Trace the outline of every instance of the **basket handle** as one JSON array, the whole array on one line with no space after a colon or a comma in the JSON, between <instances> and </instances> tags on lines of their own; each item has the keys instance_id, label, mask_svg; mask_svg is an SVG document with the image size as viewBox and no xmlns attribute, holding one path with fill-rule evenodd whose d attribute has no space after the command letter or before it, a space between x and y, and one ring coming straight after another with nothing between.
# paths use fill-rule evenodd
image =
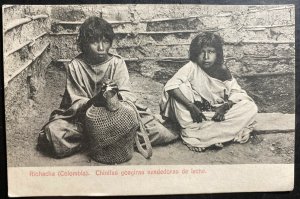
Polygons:
<instances>
[{"instance_id":1,"label":"basket handle","mask_svg":"<svg viewBox=\"0 0 300 199\"><path fill-rule=\"evenodd\" d=\"M147 134L145 128L140 119L139 120L140 125L140 129L141 131L136 133L138 134L135 137L136 146L137 146L139 152L147 159L151 157L152 155L152 148L151 143ZM144 139L145 143L145 150L142 146L139 139L139 135L140 136Z\"/></svg>"},{"instance_id":2,"label":"basket handle","mask_svg":"<svg viewBox=\"0 0 300 199\"><path fill-rule=\"evenodd\" d=\"M137 109L133 103L129 101L125 101L128 103L132 106L136 113L140 128L140 132L137 132L136 137L135 135L135 140L138 151L147 159L151 157L152 155L152 146L145 128L143 124L140 116L137 110ZM143 147L140 142L139 137L139 136L142 137L145 143L145 150Z\"/></svg>"}]
</instances>

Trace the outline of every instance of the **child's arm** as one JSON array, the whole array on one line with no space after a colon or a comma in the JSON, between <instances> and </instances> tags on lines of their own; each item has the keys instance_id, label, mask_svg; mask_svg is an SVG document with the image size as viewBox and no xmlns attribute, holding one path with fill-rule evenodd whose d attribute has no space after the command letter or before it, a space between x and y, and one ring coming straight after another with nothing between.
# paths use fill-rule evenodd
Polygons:
<instances>
[{"instance_id":1,"label":"child's arm","mask_svg":"<svg viewBox=\"0 0 300 199\"><path fill-rule=\"evenodd\" d=\"M71 62L66 69L66 86L63 98L59 109L52 112L50 119L51 120L57 116L62 117L71 117L75 115L86 107L86 105L90 99L90 98L84 89L80 84L80 76L76 72L74 64Z\"/></svg>"},{"instance_id":2,"label":"child's arm","mask_svg":"<svg viewBox=\"0 0 300 199\"><path fill-rule=\"evenodd\" d=\"M220 106L216 108L216 110L214 116L213 115L212 120L216 121L217 122L226 120L225 119L225 113L232 107L234 103L230 100L227 101L227 102Z\"/></svg>"},{"instance_id":3,"label":"child's arm","mask_svg":"<svg viewBox=\"0 0 300 199\"><path fill-rule=\"evenodd\" d=\"M169 90L168 92L171 97L172 97L177 101L185 106L189 111L194 122L202 122L202 117L205 121L206 119L206 118L199 108L192 102L187 99L180 90L179 88L174 88L176 89Z\"/></svg>"},{"instance_id":4,"label":"child's arm","mask_svg":"<svg viewBox=\"0 0 300 199\"><path fill-rule=\"evenodd\" d=\"M195 67L193 63L191 62L189 62L178 70L171 79L169 79L164 88L164 91L168 91L179 87L182 83L189 81L194 71Z\"/></svg>"},{"instance_id":5,"label":"child's arm","mask_svg":"<svg viewBox=\"0 0 300 199\"><path fill-rule=\"evenodd\" d=\"M234 102L232 103L236 103L242 100L248 100L253 101L248 95L246 91L241 88L237 82L236 79L233 78L233 81L232 79L229 92L229 96L228 100Z\"/></svg>"},{"instance_id":6,"label":"child's arm","mask_svg":"<svg viewBox=\"0 0 300 199\"><path fill-rule=\"evenodd\" d=\"M119 90L119 92L123 100L129 100L133 102L137 101L135 96L131 91L131 85L129 77L129 75L125 61L123 59L119 58L113 67L112 73L110 77L117 85Z\"/></svg>"}]
</instances>

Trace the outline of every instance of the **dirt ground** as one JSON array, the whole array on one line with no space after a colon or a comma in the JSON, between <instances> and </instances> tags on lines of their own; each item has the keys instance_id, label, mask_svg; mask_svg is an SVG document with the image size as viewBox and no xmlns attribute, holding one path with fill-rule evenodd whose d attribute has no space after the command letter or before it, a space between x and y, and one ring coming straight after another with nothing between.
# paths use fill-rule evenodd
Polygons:
<instances>
[{"instance_id":1,"label":"dirt ground","mask_svg":"<svg viewBox=\"0 0 300 199\"><path fill-rule=\"evenodd\" d=\"M127 165L165 165L188 164L253 164L258 163L265 164L272 163L276 164L283 163L294 163L294 133L286 133L266 134L254 132L249 142L242 144L229 143L225 145L223 149L209 149L202 153L190 151L180 140L166 146L154 147L151 159L146 160L138 153L134 153L133 159L123 164ZM6 137L7 141L7 152L8 166L87 166L91 165L96 166L101 164L94 161L89 158L86 151L81 152L70 157L62 159L54 159L43 155L35 149L38 133L41 128L47 121L51 112L59 106L63 94L65 81L64 72L56 67L50 66L46 76L46 87L44 93L37 96L36 103L32 103L32 105L25 108L24 112L28 111L29 114L22 114L18 115L18 123L10 123L6 125L7 131ZM163 85L148 78L143 77L139 74L135 73L130 73L133 91L137 94L139 101L145 104L155 113L159 113L158 103Z\"/></svg>"}]
</instances>

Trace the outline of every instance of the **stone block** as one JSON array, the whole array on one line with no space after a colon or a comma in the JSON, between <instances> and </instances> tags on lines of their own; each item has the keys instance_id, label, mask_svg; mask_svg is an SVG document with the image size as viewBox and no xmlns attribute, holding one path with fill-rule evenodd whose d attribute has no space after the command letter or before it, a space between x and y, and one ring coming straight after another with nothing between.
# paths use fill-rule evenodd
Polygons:
<instances>
[{"instance_id":1,"label":"stone block","mask_svg":"<svg viewBox=\"0 0 300 199\"><path fill-rule=\"evenodd\" d=\"M295 56L295 44L280 44L276 46L275 46L273 51L275 56L282 57L290 57Z\"/></svg>"},{"instance_id":2,"label":"stone block","mask_svg":"<svg viewBox=\"0 0 300 199\"><path fill-rule=\"evenodd\" d=\"M202 17L201 20L201 21L206 29L220 29L227 28L231 27L235 25L235 21L233 20L232 15L222 16L213 15L213 16Z\"/></svg>"},{"instance_id":3,"label":"stone block","mask_svg":"<svg viewBox=\"0 0 300 199\"><path fill-rule=\"evenodd\" d=\"M172 62L164 61L150 60L146 60L144 61L126 61L127 66L129 71L139 72L141 74L146 77L152 78L154 80L160 83L164 84L187 62Z\"/></svg>"},{"instance_id":4,"label":"stone block","mask_svg":"<svg viewBox=\"0 0 300 199\"><path fill-rule=\"evenodd\" d=\"M295 18L293 18L293 14L292 13L296 11L294 9L290 7L291 8L287 8L272 10L268 11L268 18L266 19L269 19L269 24L276 25L294 24L295 22Z\"/></svg>"},{"instance_id":5,"label":"stone block","mask_svg":"<svg viewBox=\"0 0 300 199\"><path fill-rule=\"evenodd\" d=\"M153 78L153 76L154 76L156 72L161 70L161 68L155 61L149 60L151 61L144 61L140 62L141 72L141 73L143 76Z\"/></svg>"},{"instance_id":6,"label":"stone block","mask_svg":"<svg viewBox=\"0 0 300 199\"><path fill-rule=\"evenodd\" d=\"M147 25L147 31L163 31L182 30L203 30L204 28L203 22L198 18L182 18L184 19L171 20L155 22L148 22Z\"/></svg>"},{"instance_id":7,"label":"stone block","mask_svg":"<svg viewBox=\"0 0 300 199\"><path fill-rule=\"evenodd\" d=\"M184 43L186 44L190 44L192 40L197 34L198 33L185 33L181 35L179 34L169 34L161 36L159 36L159 35L155 37L153 35L152 37L156 42L156 43L161 45L166 44L166 45L173 44L180 44Z\"/></svg>"},{"instance_id":8,"label":"stone block","mask_svg":"<svg viewBox=\"0 0 300 199\"><path fill-rule=\"evenodd\" d=\"M236 76L236 75L240 75L244 73L242 62L239 61L235 59L228 59L230 60L225 60L224 64L228 67L231 73Z\"/></svg>"},{"instance_id":9,"label":"stone block","mask_svg":"<svg viewBox=\"0 0 300 199\"><path fill-rule=\"evenodd\" d=\"M221 35L225 42L239 43L240 42L246 38L248 37L242 29L238 29L239 27L240 26L235 26L233 27L232 27L221 29L218 31L220 35Z\"/></svg>"},{"instance_id":10,"label":"stone block","mask_svg":"<svg viewBox=\"0 0 300 199\"><path fill-rule=\"evenodd\" d=\"M258 43L256 44L244 44L241 49L244 55L252 55L260 57L268 57L274 54L273 52L274 48L274 45L270 44L262 44Z\"/></svg>"},{"instance_id":11,"label":"stone block","mask_svg":"<svg viewBox=\"0 0 300 199\"><path fill-rule=\"evenodd\" d=\"M242 51L243 46L239 45L226 45L226 43L223 47L223 52L225 57L231 57L237 59L241 59L244 55L243 49Z\"/></svg>"},{"instance_id":12,"label":"stone block","mask_svg":"<svg viewBox=\"0 0 300 199\"><path fill-rule=\"evenodd\" d=\"M270 24L269 19L269 12L266 10L262 10L262 8L257 8L261 10L259 11L246 13L244 16L245 24L245 26L265 26Z\"/></svg>"},{"instance_id":13,"label":"stone block","mask_svg":"<svg viewBox=\"0 0 300 199\"><path fill-rule=\"evenodd\" d=\"M255 118L257 122L255 129L258 133L275 133L290 132L294 132L295 130L295 114L291 114L273 113L259 113Z\"/></svg>"},{"instance_id":14,"label":"stone block","mask_svg":"<svg viewBox=\"0 0 300 199\"><path fill-rule=\"evenodd\" d=\"M121 34L117 35L113 47L123 47L138 46L142 46L151 44L166 45L174 45L187 44L189 45L191 41L197 34L195 33L186 33L182 32L184 33L175 33L155 34L140 34L136 35L132 34L127 35Z\"/></svg>"},{"instance_id":15,"label":"stone block","mask_svg":"<svg viewBox=\"0 0 300 199\"><path fill-rule=\"evenodd\" d=\"M266 28L261 28L257 29L245 29L243 34L244 36L242 37L246 40L250 40L259 41L271 40L270 37L270 29ZM274 40L276 40L275 38Z\"/></svg>"},{"instance_id":16,"label":"stone block","mask_svg":"<svg viewBox=\"0 0 300 199\"><path fill-rule=\"evenodd\" d=\"M248 73L264 73L271 72L269 73L276 72L293 72L294 70L294 65L290 64L291 59L283 57L284 58L275 58L277 57L271 58L265 58L247 57L245 55L241 61L244 69L243 72Z\"/></svg>"},{"instance_id":17,"label":"stone block","mask_svg":"<svg viewBox=\"0 0 300 199\"><path fill-rule=\"evenodd\" d=\"M120 47L133 46L137 46L151 44L155 44L156 42L151 36L147 35L125 35L121 34L123 35L116 35L116 37L114 43L114 47Z\"/></svg>"},{"instance_id":18,"label":"stone block","mask_svg":"<svg viewBox=\"0 0 300 199\"><path fill-rule=\"evenodd\" d=\"M138 4L136 5L135 5L134 9L136 17L141 20L146 20L158 18L168 18L178 16L176 17L181 17L183 16L183 12L181 10L180 6L172 4L168 5L158 4L154 4L150 6L148 5ZM156 10L155 11L155 12L152 11Z\"/></svg>"},{"instance_id":19,"label":"stone block","mask_svg":"<svg viewBox=\"0 0 300 199\"><path fill-rule=\"evenodd\" d=\"M117 50L118 54L124 57L135 57L139 58L150 57L155 57L158 59L161 57L188 57L188 53L189 47L188 45L184 45L164 46L159 46L153 45L148 45L132 47L117 48Z\"/></svg>"},{"instance_id":20,"label":"stone block","mask_svg":"<svg viewBox=\"0 0 300 199\"><path fill-rule=\"evenodd\" d=\"M295 26L288 26L284 27L277 27L270 29L270 39L272 39L278 41L295 41Z\"/></svg>"}]
</instances>

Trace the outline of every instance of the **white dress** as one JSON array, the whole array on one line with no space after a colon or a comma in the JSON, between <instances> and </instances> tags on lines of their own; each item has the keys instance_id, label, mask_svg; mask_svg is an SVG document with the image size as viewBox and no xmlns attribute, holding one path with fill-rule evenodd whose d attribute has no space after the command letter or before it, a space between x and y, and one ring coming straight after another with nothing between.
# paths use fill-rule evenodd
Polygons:
<instances>
[{"instance_id":1,"label":"white dress","mask_svg":"<svg viewBox=\"0 0 300 199\"><path fill-rule=\"evenodd\" d=\"M251 131L253 130L254 119L257 112L257 107L253 101L241 87L237 83L236 79L232 78L231 80L222 81L212 77L207 74L196 64L191 61L185 65L168 81L164 88L162 97L160 103L160 108L162 116L176 119L181 127L181 136L185 144L191 147L207 147L218 143L222 143L233 140L242 143L247 142ZM211 120L215 112L203 112L207 119L207 120L200 123L193 122L193 120L189 112L184 105L178 102L173 98L170 97L167 91L171 90L177 88L179 88L186 98L190 100L191 102L207 100L211 106L216 107L220 106L225 102L224 98L226 93L229 97L228 99L235 103L230 110L225 115L225 121L217 122Z\"/></svg>"}]
</instances>

